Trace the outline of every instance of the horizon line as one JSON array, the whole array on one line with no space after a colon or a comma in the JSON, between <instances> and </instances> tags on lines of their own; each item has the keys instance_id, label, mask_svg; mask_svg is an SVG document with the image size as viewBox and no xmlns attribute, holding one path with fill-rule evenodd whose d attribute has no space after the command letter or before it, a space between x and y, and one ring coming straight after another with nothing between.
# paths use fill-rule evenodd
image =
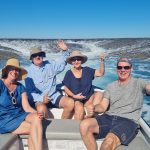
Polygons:
<instances>
[{"instance_id":1,"label":"horizon line","mask_svg":"<svg viewBox=\"0 0 150 150\"><path fill-rule=\"evenodd\" d=\"M62 40L60 39L65 40L84 40L82 39L87 40L102 39L150 39L150 37L112 37L108 38L110 37L105 38L99 37L101 38L0 38L0 40L58 40L58 39Z\"/></svg>"}]
</instances>

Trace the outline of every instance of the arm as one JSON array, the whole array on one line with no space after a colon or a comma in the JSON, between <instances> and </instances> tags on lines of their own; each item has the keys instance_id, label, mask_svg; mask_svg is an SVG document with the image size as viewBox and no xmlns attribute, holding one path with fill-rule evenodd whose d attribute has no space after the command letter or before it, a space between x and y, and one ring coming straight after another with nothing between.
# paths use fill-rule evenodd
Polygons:
<instances>
[{"instance_id":1,"label":"arm","mask_svg":"<svg viewBox=\"0 0 150 150\"><path fill-rule=\"evenodd\" d=\"M40 95L40 90L38 93L38 90L35 86L32 78L28 77L25 79L25 84L27 92L28 98L31 99L29 98L33 99L36 103L36 101L43 102L43 95L41 95L42 93Z\"/></svg>"},{"instance_id":2,"label":"arm","mask_svg":"<svg viewBox=\"0 0 150 150\"><path fill-rule=\"evenodd\" d=\"M66 44L63 40L59 40L57 43L57 46L62 50L62 54L60 58L59 56L58 62L57 60L54 64L53 62L53 67L56 72L56 74L57 74L63 71L64 70L67 63L66 62L66 58L70 55L70 51L68 50L68 46Z\"/></svg>"},{"instance_id":3,"label":"arm","mask_svg":"<svg viewBox=\"0 0 150 150\"><path fill-rule=\"evenodd\" d=\"M149 96L150 94L150 84L146 85L146 92Z\"/></svg>"},{"instance_id":4,"label":"arm","mask_svg":"<svg viewBox=\"0 0 150 150\"><path fill-rule=\"evenodd\" d=\"M64 90L67 95L73 98L82 100L86 98L86 97L81 94L83 93L75 94L70 90L69 89L67 86L64 86Z\"/></svg>"},{"instance_id":5,"label":"arm","mask_svg":"<svg viewBox=\"0 0 150 150\"><path fill-rule=\"evenodd\" d=\"M75 96L74 95L74 93L70 90L69 89L67 86L64 86L64 90L67 95L71 97Z\"/></svg>"},{"instance_id":6,"label":"arm","mask_svg":"<svg viewBox=\"0 0 150 150\"><path fill-rule=\"evenodd\" d=\"M98 104L94 106L94 112L102 113L106 111L109 105L109 100L105 98L103 98L101 102Z\"/></svg>"},{"instance_id":7,"label":"arm","mask_svg":"<svg viewBox=\"0 0 150 150\"><path fill-rule=\"evenodd\" d=\"M105 71L105 63L104 62L105 58L104 53L101 53L100 56L100 68L95 70L95 77L99 77L104 75Z\"/></svg>"},{"instance_id":8,"label":"arm","mask_svg":"<svg viewBox=\"0 0 150 150\"><path fill-rule=\"evenodd\" d=\"M26 92L23 92L22 95L22 106L25 112L29 112L34 113L37 111L33 109L30 105L27 98Z\"/></svg>"},{"instance_id":9,"label":"arm","mask_svg":"<svg viewBox=\"0 0 150 150\"><path fill-rule=\"evenodd\" d=\"M105 98L103 98L101 102L98 104L94 106L95 105L89 105L85 107L86 115L86 117L92 117L94 114L94 112L100 113L104 113L107 109L109 105L109 100Z\"/></svg>"}]
</instances>

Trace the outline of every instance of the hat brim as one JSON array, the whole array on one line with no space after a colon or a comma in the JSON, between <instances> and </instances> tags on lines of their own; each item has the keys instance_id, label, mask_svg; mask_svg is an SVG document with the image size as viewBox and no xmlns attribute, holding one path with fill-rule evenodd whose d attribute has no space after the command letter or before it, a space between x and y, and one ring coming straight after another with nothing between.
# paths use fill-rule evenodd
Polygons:
<instances>
[{"instance_id":1,"label":"hat brim","mask_svg":"<svg viewBox=\"0 0 150 150\"><path fill-rule=\"evenodd\" d=\"M21 67L17 67L12 65L9 65L5 66L2 70L2 75L5 74L6 70L7 67L10 66L14 67L18 69L20 69L18 80L19 81L20 81L25 79L27 75L27 71L23 68Z\"/></svg>"},{"instance_id":2,"label":"hat brim","mask_svg":"<svg viewBox=\"0 0 150 150\"><path fill-rule=\"evenodd\" d=\"M66 59L67 63L72 64L72 63L71 59L75 57L79 57L82 58L81 63L82 64L86 62L88 58L86 57L88 56L82 55L83 56L80 55L78 56L71 56Z\"/></svg>"},{"instance_id":3,"label":"hat brim","mask_svg":"<svg viewBox=\"0 0 150 150\"><path fill-rule=\"evenodd\" d=\"M34 58L34 55L41 54L43 56L41 57L46 57L46 55L44 51L39 52L35 53L34 53L30 55L30 59L31 61L33 56Z\"/></svg>"}]
</instances>

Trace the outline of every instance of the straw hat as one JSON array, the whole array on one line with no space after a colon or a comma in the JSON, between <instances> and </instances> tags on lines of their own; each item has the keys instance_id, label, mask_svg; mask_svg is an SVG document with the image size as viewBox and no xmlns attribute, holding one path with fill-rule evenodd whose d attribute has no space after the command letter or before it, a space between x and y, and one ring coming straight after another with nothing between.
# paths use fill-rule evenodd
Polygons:
<instances>
[{"instance_id":1,"label":"straw hat","mask_svg":"<svg viewBox=\"0 0 150 150\"><path fill-rule=\"evenodd\" d=\"M18 81L25 79L25 78L27 74L27 72L24 68L20 67L20 65L19 60L14 58L9 58L11 59L8 59L5 66L2 70L2 77L4 73L5 75L6 69L9 65L10 66L20 69L21 71L20 70Z\"/></svg>"},{"instance_id":2,"label":"straw hat","mask_svg":"<svg viewBox=\"0 0 150 150\"><path fill-rule=\"evenodd\" d=\"M74 57L81 57L82 59L82 64L86 62L88 58L87 57L87 56L82 54L80 51L76 50L71 53L71 54L66 60L69 64L73 64L72 63L71 59Z\"/></svg>"},{"instance_id":3,"label":"straw hat","mask_svg":"<svg viewBox=\"0 0 150 150\"><path fill-rule=\"evenodd\" d=\"M32 47L31 50L30 56L30 60L31 60L33 55L36 54L40 53L41 54L42 54L44 58L45 56L45 52L41 50L43 49L40 47Z\"/></svg>"}]
</instances>

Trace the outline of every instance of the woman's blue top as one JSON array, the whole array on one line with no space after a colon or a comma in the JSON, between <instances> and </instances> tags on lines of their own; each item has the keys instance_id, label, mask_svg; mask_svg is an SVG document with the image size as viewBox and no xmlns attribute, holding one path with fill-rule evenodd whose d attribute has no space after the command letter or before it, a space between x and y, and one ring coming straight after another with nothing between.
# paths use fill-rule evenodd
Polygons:
<instances>
[{"instance_id":1,"label":"woman's blue top","mask_svg":"<svg viewBox=\"0 0 150 150\"><path fill-rule=\"evenodd\" d=\"M9 90L6 86L2 80L0 80L0 133L6 133L11 132L18 128L20 125L24 120L29 113L25 112L23 109L22 104L22 100L21 95L24 91L25 93L25 88L21 83L17 82L17 86L14 92L14 97L16 100L16 104L13 104L12 101L12 97Z\"/></svg>"},{"instance_id":2,"label":"woman's blue top","mask_svg":"<svg viewBox=\"0 0 150 150\"><path fill-rule=\"evenodd\" d=\"M92 80L94 79L95 69L93 69L89 67L82 67L82 77L80 78L76 78L72 72L71 70L68 70L65 75L63 82L63 84L69 88L69 90L70 90L75 94L83 93L81 94L84 96L86 96L86 99L89 99L90 97L94 92L92 86Z\"/></svg>"}]
</instances>

